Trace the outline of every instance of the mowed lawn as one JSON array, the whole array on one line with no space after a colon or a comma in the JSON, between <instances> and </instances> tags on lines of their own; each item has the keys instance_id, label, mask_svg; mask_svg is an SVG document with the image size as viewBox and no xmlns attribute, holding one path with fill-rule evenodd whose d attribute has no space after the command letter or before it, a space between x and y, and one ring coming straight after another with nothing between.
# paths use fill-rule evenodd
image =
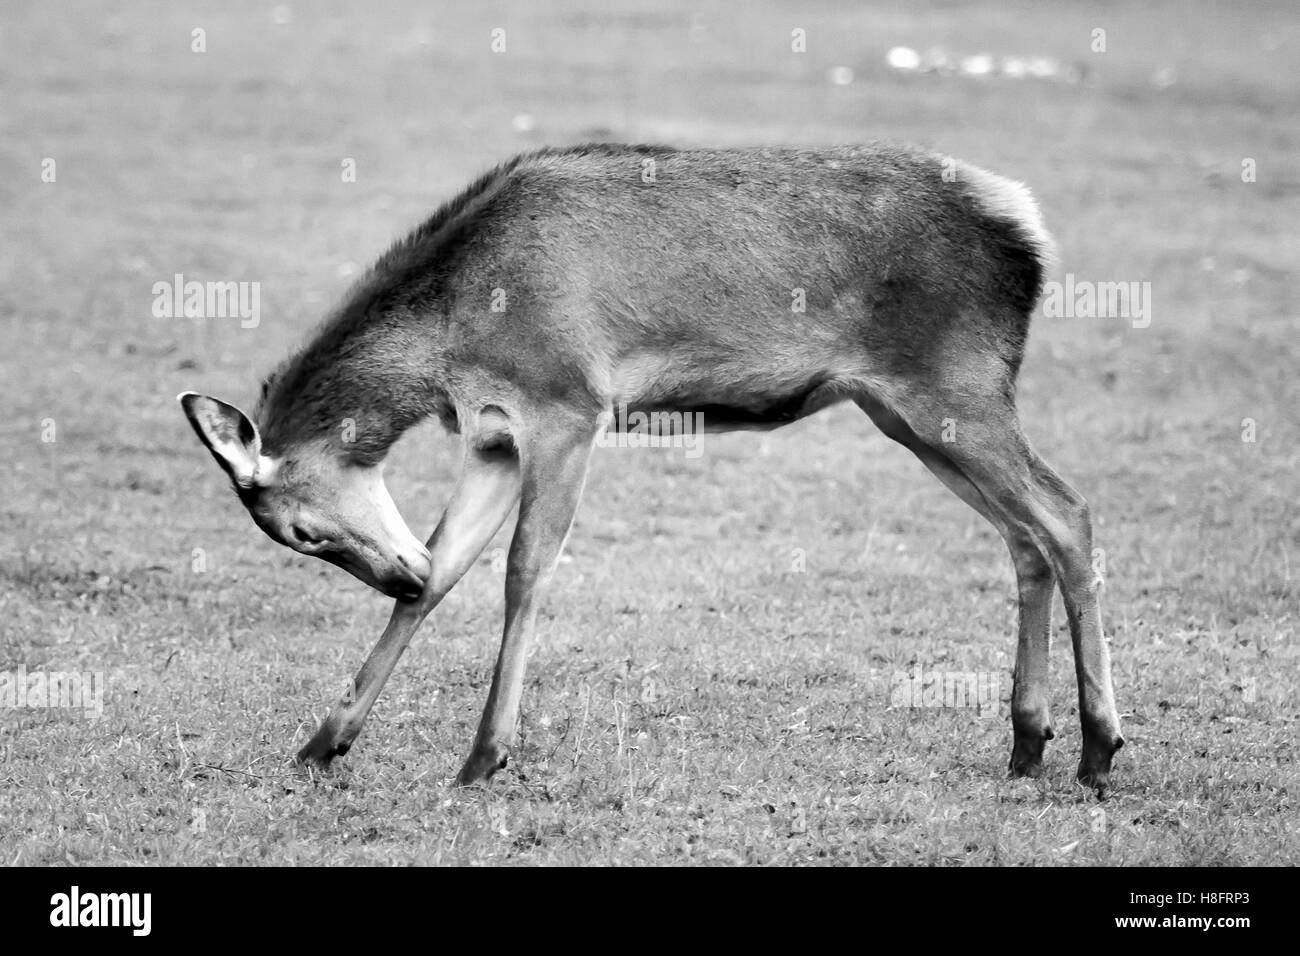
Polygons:
<instances>
[{"instance_id":1,"label":"mowed lawn","mask_svg":"<svg viewBox=\"0 0 1300 956\"><path fill-rule=\"evenodd\" d=\"M0 17L0 462L0 670L103 672L108 688L100 720L59 708L0 711L0 861L21 864L490 863L1297 864L1298 603L1297 224L1300 220L1298 20L1288 4L933 3L872 9L856 3L746 4L743 14L686 0L635 4L262 4L214 2L104 8L7 1ZM1020 386L1025 427L1041 454L1091 499L1106 573L1104 609L1126 739L1105 803L1074 785L1079 739L1072 656L1058 600L1047 777L1036 782L1006 780L1015 607L1013 570L998 536L849 405L771 435L707 436L699 458L674 449L601 449L531 656L519 745L488 791L450 791L484 702L502 620L500 539L433 617L402 661L356 747L324 778L295 773L288 760L351 677L384 624L391 603L338 570L276 546L255 529L181 416L173 396L190 387L251 406L261 375L307 333L373 257L485 167L525 148L598 139L725 145L911 139L1029 182L1062 246L1057 278L1150 283L1150 325L1119 318L1037 318ZM428 426L404 439L389 466L394 495L416 533L431 531L456 473L458 442ZM884 65L891 47L1045 56L1079 68L1084 81L901 74ZM155 318L152 285L185 278L260 282L261 320ZM913 675L971 675L1001 699L989 714L951 697L907 707L897 681ZM794 29L806 30L807 52L791 52Z\"/></svg>"}]
</instances>

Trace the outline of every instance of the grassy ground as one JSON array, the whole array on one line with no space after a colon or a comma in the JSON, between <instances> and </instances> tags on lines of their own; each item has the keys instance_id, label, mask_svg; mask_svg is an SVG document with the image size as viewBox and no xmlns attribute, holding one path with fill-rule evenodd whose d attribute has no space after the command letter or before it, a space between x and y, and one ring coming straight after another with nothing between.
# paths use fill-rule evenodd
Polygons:
<instances>
[{"instance_id":1,"label":"grassy ground","mask_svg":"<svg viewBox=\"0 0 1300 956\"><path fill-rule=\"evenodd\" d=\"M0 711L0 860L11 863L659 862L953 864L1272 864L1300 862L1297 808L1297 381L1297 20L1286 4L937 3L872 9L852 3L748 4L743 16L689 0L614 6L397 5L133 4L123 11L9 2L0 16L1 330L0 669L104 671L109 687L101 720L62 710ZM369 258L487 164L532 145L606 138L704 144L853 142L876 138L916 140L1030 182L1079 278L1151 282L1153 317L1146 329L1120 319L1037 319L1021 387L1026 428L1042 453L1092 500L1108 574L1104 603L1128 745L1117 758L1114 796L1100 805L1072 783L1079 742L1069 641L1058 630L1047 779L1005 781L1015 585L1001 540L850 407L769 436L710 436L698 460L671 449L601 451L531 659L520 746L489 792L448 791L483 702L501 618L501 575L486 555L408 652L354 751L324 780L294 775L286 761L354 671L387 617L388 602L337 570L280 549L255 531L173 404L183 387L248 401L262 372L299 340ZM1084 83L898 75L882 65L892 45L1052 56L1087 67ZM455 473L456 442L422 427L394 453L391 485L413 529L430 531ZM172 276L262 283L262 323L154 318L151 285ZM968 706L898 706L894 681L917 668L992 681L1003 702L991 717ZM507 53L490 53L490 30L506 28ZM807 30L807 53L789 51L793 28ZM193 28L206 29L207 53L190 52ZM357 182L341 182L340 162L356 159ZM41 182L43 158L57 161L57 182ZM1242 159L1256 160L1257 182L1241 182ZM1106 29L1106 53L1090 50L1096 27ZM841 65L855 71L845 86L827 80Z\"/></svg>"}]
</instances>

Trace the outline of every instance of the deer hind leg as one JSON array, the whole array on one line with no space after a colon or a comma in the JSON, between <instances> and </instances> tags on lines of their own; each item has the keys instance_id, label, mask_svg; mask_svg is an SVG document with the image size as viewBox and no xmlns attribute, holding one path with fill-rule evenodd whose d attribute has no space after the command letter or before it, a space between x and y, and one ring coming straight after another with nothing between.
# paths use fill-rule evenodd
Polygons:
<instances>
[{"instance_id":1,"label":"deer hind leg","mask_svg":"<svg viewBox=\"0 0 1300 956\"><path fill-rule=\"evenodd\" d=\"M1109 657L1102 630L1097 579L1092 567L1092 525L1086 500L1035 454L1023 435L1012 401L999 386L975 398L968 389L958 395L940 390L907 389L890 404L928 446L941 449L1011 528L1033 540L1051 567L1064 598L1075 657L1083 744L1077 779L1105 796L1113 755L1123 744L1111 681ZM943 441L943 420L953 422L951 441Z\"/></svg>"},{"instance_id":2,"label":"deer hind leg","mask_svg":"<svg viewBox=\"0 0 1300 956\"><path fill-rule=\"evenodd\" d=\"M899 416L868 395L855 400L884 434L911 450L952 492L991 523L999 531L1009 548L1017 576L1018 594L1018 640L1012 700L1013 746L1009 769L1013 776L1042 776L1044 743L1054 737L1049 714L1048 667L1050 650L1051 612L1055 578L1050 565L1031 536L1003 518L964 473L941 449L926 444Z\"/></svg>"},{"instance_id":3,"label":"deer hind leg","mask_svg":"<svg viewBox=\"0 0 1300 956\"><path fill-rule=\"evenodd\" d=\"M507 560L504 633L489 694L471 752L455 780L459 787L485 782L505 765L515 732L523 686L526 660L542 593L559 558L580 501L594 440L605 422L574 420L567 414L557 414L527 425L524 435L515 435L522 471L522 488L518 521Z\"/></svg>"},{"instance_id":4,"label":"deer hind leg","mask_svg":"<svg viewBox=\"0 0 1300 956\"><path fill-rule=\"evenodd\" d=\"M299 763L323 768L350 749L384 685L421 623L473 564L512 511L519 498L519 471L513 455L496 449L483 451L469 446L462 474L443 516L428 543L433 571L419 599L412 603L397 602L385 630L355 678L350 691L336 704L324 722L296 757Z\"/></svg>"}]
</instances>

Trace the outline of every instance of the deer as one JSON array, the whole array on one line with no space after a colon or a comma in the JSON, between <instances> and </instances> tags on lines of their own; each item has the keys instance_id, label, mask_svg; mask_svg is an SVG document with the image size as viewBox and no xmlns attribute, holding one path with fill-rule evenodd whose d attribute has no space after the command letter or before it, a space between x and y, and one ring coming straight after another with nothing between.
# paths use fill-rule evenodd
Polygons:
<instances>
[{"instance_id":1,"label":"deer","mask_svg":"<svg viewBox=\"0 0 1300 956\"><path fill-rule=\"evenodd\" d=\"M522 153L481 176L380 257L327 317L312 339L265 378L254 413L192 391L177 396L193 429L228 477L255 524L279 544L335 564L395 601L387 626L346 692L297 755L298 764L321 770L349 751L399 658L422 623L473 565L517 508L504 580L504 629L481 722L454 785L483 785L507 763L520 712L525 666L542 596L569 536L597 439L622 427L616 408L702 416L706 431L763 430L788 425L836 403L851 402L996 529L1010 551L1018 592L1017 646L1013 673L1011 777L1041 777L1045 742L1053 738L1048 682L1054 592L1062 592L1076 667L1082 746L1076 781L1104 798L1121 735L1092 559L1092 524L1088 502L1033 451L1018 420L1016 385L1032 315L1055 257L1055 246L1029 188L961 160L910 145L697 149L650 145L589 144ZM439 522L424 545L409 530L383 482L384 457L404 432L430 418L461 438L462 468Z\"/></svg>"}]
</instances>

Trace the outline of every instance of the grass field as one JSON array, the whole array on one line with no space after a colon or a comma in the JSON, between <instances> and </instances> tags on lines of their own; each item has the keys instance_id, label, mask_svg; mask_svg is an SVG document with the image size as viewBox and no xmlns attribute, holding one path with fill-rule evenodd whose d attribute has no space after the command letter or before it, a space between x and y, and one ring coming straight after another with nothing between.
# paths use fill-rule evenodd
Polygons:
<instances>
[{"instance_id":1,"label":"grass field","mask_svg":"<svg viewBox=\"0 0 1300 956\"><path fill-rule=\"evenodd\" d=\"M0 15L0 401L0 670L103 672L108 686L99 720L65 708L0 710L0 862L24 864L493 863L1278 864L1299 862L1297 576L1300 367L1295 266L1300 259L1300 20L1289 4L831 3L716 5L678 0L630 5L132 3L122 10L11 1ZM850 405L770 435L709 435L698 459L673 449L601 450L531 658L519 746L488 792L449 790L484 702L501 621L502 574L491 550L436 613L401 663L355 749L323 779L296 774L287 762L360 664L391 604L342 572L274 545L255 529L179 413L173 396L189 387L250 405L262 373L305 335L369 260L487 165L528 147L597 139L666 141L685 146L914 140L1030 183L1063 249L1060 276L1151 283L1152 321L1037 316L1020 388L1025 427L1041 453L1091 499L1107 570L1104 606L1127 745L1117 758L1113 796L1101 804L1073 783L1079 745L1072 659L1058 601L1047 778L1006 781L1015 600L1012 567L999 537ZM431 531L456 471L458 442L428 426L410 434L393 456L389 485L416 534ZM886 68L885 51L896 46L1046 56L1083 67L1083 82L906 74ZM155 318L151 287L174 276L261 283L261 322ZM892 691L916 672L974 675L1002 698L992 715L968 706L899 706ZM492 28L506 29L507 52L490 51ZM806 30L807 53L791 52L791 30Z\"/></svg>"}]
</instances>

